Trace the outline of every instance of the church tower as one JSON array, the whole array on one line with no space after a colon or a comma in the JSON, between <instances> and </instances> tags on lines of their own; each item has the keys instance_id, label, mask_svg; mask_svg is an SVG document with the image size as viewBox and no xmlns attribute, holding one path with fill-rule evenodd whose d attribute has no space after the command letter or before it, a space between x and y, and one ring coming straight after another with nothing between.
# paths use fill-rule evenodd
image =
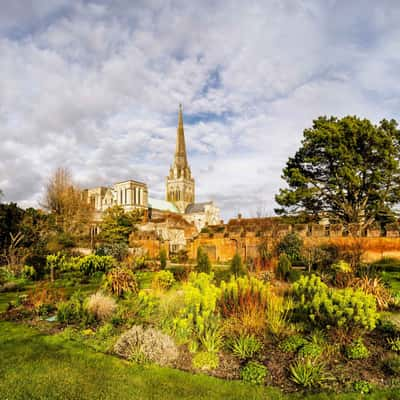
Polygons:
<instances>
[{"instance_id":1,"label":"church tower","mask_svg":"<svg viewBox=\"0 0 400 400\"><path fill-rule=\"evenodd\" d=\"M166 200L175 204L178 209L181 213L185 213L186 207L190 204L194 203L195 197L195 187L194 180L191 175L191 171L187 159L183 124L182 105L179 106L178 125L177 132L176 149L173 163L170 169L169 175L166 180Z\"/></svg>"}]
</instances>

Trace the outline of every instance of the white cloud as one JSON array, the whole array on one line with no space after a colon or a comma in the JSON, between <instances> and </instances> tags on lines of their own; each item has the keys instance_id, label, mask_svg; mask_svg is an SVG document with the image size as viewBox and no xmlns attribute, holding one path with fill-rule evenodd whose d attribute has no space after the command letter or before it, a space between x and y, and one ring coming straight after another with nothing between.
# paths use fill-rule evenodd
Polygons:
<instances>
[{"instance_id":1,"label":"white cloud","mask_svg":"<svg viewBox=\"0 0 400 400\"><path fill-rule=\"evenodd\" d=\"M300 1L197 2L129 1L35 1L34 6L24 7L25 1L20 0L3 5L0 20L0 186L7 200L20 202L24 205L37 205L49 174L58 165L69 166L77 180L84 186L110 183L127 178L140 179L148 183L152 195L163 196L165 180L174 152L178 103L183 102L186 121L186 140L199 200L215 198L225 218L240 212L253 214L261 206L271 213L274 207L274 196L281 184L280 175L286 160L298 147L303 130L318 116L355 114L377 121L383 118L398 118L399 101L400 33L397 22L400 16L400 7L396 1L372 2Z\"/></svg>"}]
</instances>

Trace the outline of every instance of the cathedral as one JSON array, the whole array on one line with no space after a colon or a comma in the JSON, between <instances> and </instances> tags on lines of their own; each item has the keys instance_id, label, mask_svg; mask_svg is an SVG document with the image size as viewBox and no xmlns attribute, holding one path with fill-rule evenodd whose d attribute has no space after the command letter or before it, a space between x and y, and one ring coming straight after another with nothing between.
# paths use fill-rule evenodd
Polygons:
<instances>
[{"instance_id":1,"label":"cathedral","mask_svg":"<svg viewBox=\"0 0 400 400\"><path fill-rule=\"evenodd\" d=\"M188 161L185 140L182 106L180 105L179 110L176 143L176 148L173 161L166 179L166 190L165 200L150 197L147 184L134 180L130 180L116 183L109 187L98 187L85 190L88 201L92 203L96 213L96 219L101 220L102 213L108 208L115 205L122 206L126 212L137 209L143 211L146 216L148 222L165 220L169 215L176 221L179 215L188 224L194 227L198 233L207 225L215 225L220 223L219 210L212 201L195 203L195 182Z\"/></svg>"}]
</instances>

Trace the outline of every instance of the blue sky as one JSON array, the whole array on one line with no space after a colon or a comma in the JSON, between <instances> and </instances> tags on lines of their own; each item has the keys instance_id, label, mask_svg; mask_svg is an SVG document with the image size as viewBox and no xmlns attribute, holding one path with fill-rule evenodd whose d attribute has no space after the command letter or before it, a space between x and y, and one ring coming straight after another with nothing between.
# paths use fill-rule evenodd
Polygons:
<instances>
[{"instance_id":1,"label":"blue sky","mask_svg":"<svg viewBox=\"0 0 400 400\"><path fill-rule=\"evenodd\" d=\"M174 153L178 104L183 102L186 138L192 172L196 181L197 201L214 199L226 220L240 212L246 216L273 215L274 196L283 184L280 175L287 159L299 146L303 132L319 115L357 115L377 122L383 118L400 118L400 3L396 1L290 1L150 1L16 0L2 4L0 20L0 185L6 201L15 201L24 206L39 206L48 177L57 166L67 166L81 187L104 185L130 178L147 181L151 196L163 198L165 181Z\"/></svg>"}]
</instances>

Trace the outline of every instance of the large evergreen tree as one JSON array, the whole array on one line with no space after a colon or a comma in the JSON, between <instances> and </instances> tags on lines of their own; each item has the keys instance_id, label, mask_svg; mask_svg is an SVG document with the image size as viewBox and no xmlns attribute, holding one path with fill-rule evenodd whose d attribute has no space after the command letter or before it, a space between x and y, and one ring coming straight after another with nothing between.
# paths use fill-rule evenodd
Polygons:
<instances>
[{"instance_id":1,"label":"large evergreen tree","mask_svg":"<svg viewBox=\"0 0 400 400\"><path fill-rule=\"evenodd\" d=\"M383 120L377 125L373 125L369 120L348 116L341 119L321 117L313 121L313 128L304 130L304 137L300 148L293 157L290 157L283 171L283 178L289 186L280 190L275 200L283 207L275 211L281 214L291 214L308 213L316 217L327 216L333 221L344 223L358 223L365 228L374 221L394 216L393 208L400 200L400 133L394 120Z\"/></svg>"}]
</instances>

